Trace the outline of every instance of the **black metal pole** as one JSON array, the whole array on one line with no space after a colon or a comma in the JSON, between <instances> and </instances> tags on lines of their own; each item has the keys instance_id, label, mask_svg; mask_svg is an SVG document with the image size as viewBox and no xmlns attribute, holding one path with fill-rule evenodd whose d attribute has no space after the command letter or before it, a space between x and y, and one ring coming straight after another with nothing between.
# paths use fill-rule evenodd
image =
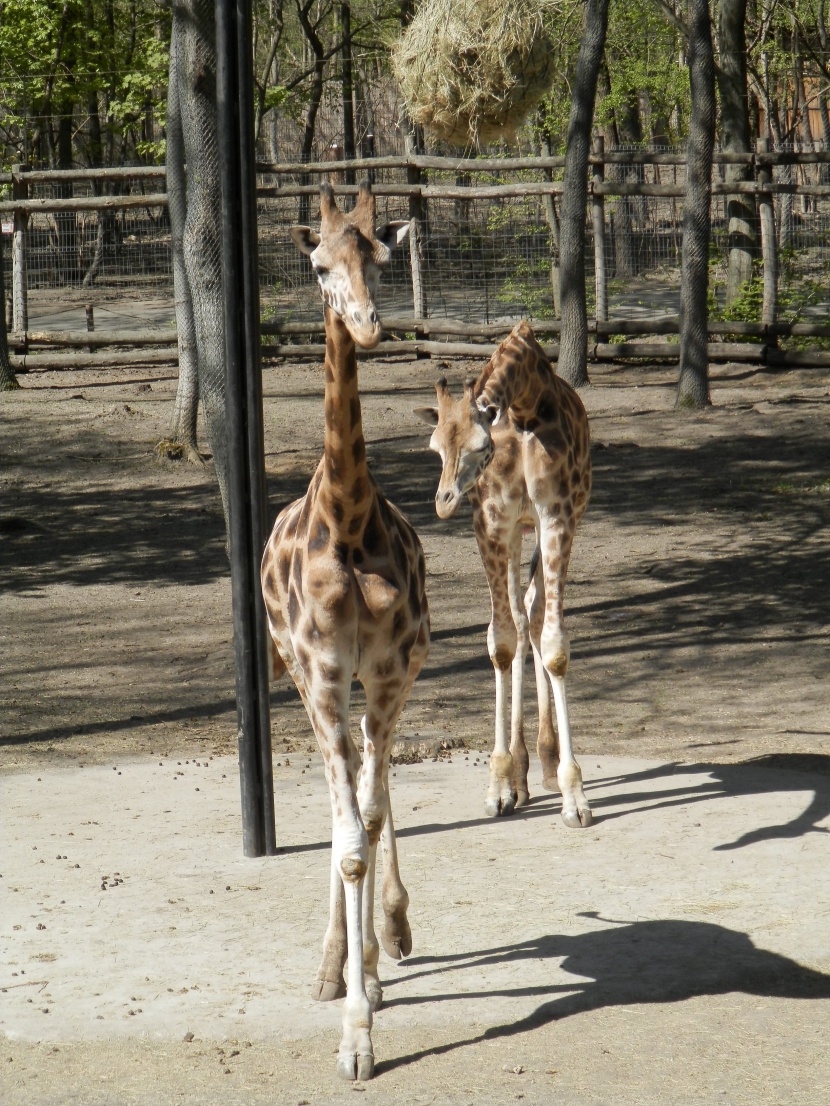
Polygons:
<instances>
[{"instance_id":1,"label":"black metal pole","mask_svg":"<svg viewBox=\"0 0 830 1106\"><path fill-rule=\"evenodd\" d=\"M226 407L228 435L230 543L240 775L244 854L251 857L276 853L270 730L265 612L260 591L259 568L267 519L259 330L259 301L254 163L251 12L249 0L216 0L218 145L221 191L223 290L226 368Z\"/></svg>"}]
</instances>

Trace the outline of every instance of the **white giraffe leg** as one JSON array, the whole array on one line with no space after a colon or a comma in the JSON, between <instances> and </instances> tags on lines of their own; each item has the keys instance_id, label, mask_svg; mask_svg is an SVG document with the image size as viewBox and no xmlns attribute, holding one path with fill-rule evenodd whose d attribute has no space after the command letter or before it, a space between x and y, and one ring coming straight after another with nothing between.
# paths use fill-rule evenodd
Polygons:
<instances>
[{"instance_id":1,"label":"white giraffe leg","mask_svg":"<svg viewBox=\"0 0 830 1106\"><path fill-rule=\"evenodd\" d=\"M540 652L540 643L545 605L544 579L540 563L525 595L525 607L528 615L533 653L538 709L538 723L537 752L542 770L544 790L558 791L557 771L559 760L558 738L554 726L554 708L550 680Z\"/></svg>"},{"instance_id":2,"label":"white giraffe leg","mask_svg":"<svg viewBox=\"0 0 830 1106\"><path fill-rule=\"evenodd\" d=\"M342 880L334 851L332 849L331 860L329 915L329 922L323 942L323 956L312 989L312 997L319 1001L330 1001L344 997L346 993L343 971L347 956L347 938Z\"/></svg>"},{"instance_id":3,"label":"white giraffe leg","mask_svg":"<svg viewBox=\"0 0 830 1106\"><path fill-rule=\"evenodd\" d=\"M378 1011L382 1002L382 991L378 973L379 945L374 926L374 909L377 844L370 845L368 869L364 881L362 902L363 942L364 986L372 1011Z\"/></svg>"},{"instance_id":4,"label":"white giraffe leg","mask_svg":"<svg viewBox=\"0 0 830 1106\"><path fill-rule=\"evenodd\" d=\"M569 559L572 536L564 526L559 516L546 518L540 529L540 562L543 576L544 598L544 620L538 645L542 663L552 686L558 729L559 761L557 772L557 783L562 796L562 818L566 825L573 828L591 825L592 817L583 789L581 771L573 755L565 684L570 652L568 636L564 627L564 589Z\"/></svg>"},{"instance_id":5,"label":"white giraffe leg","mask_svg":"<svg viewBox=\"0 0 830 1106\"><path fill-rule=\"evenodd\" d=\"M508 671L512 668L517 651L517 631L512 610L509 555L509 537L500 532L490 534L476 527L476 535L490 589L492 614L487 636L488 652L494 668L495 684L495 740L489 768L489 784L484 808L489 816L508 815L514 812L517 796L514 786L513 761L509 746L510 716Z\"/></svg>"},{"instance_id":6,"label":"white giraffe leg","mask_svg":"<svg viewBox=\"0 0 830 1106\"><path fill-rule=\"evenodd\" d=\"M588 801L584 793L581 770L573 754L569 724L565 678L550 675L556 709L559 738L560 759L557 774L559 789L562 795L562 807L561 816L566 825L572 828L587 827L592 823L592 815Z\"/></svg>"},{"instance_id":7,"label":"white giraffe leg","mask_svg":"<svg viewBox=\"0 0 830 1106\"><path fill-rule=\"evenodd\" d=\"M521 595L521 531L517 530L511 549L508 568L508 587L511 609L517 636L517 645L511 668L511 730L510 751L512 759L512 784L516 797L515 804L517 808L526 805L529 800L528 778L529 758L524 735L524 674L530 639L528 618Z\"/></svg>"},{"instance_id":8,"label":"white giraffe leg","mask_svg":"<svg viewBox=\"0 0 830 1106\"><path fill-rule=\"evenodd\" d=\"M375 744L367 728L367 718L365 714L361 720L361 728L364 738L364 756L358 784L358 802L369 842L369 856L363 891L362 906L364 985L372 1010L378 1010L382 1001L382 992L378 972L379 946L374 927L375 880L377 844L385 818L388 804Z\"/></svg>"},{"instance_id":9,"label":"white giraffe leg","mask_svg":"<svg viewBox=\"0 0 830 1106\"><path fill-rule=\"evenodd\" d=\"M398 866L396 842L390 802L387 811L387 816L381 835L381 845L383 860L382 902L385 918L381 939L385 951L394 961L410 955L412 948L412 938L407 916L409 897L401 879Z\"/></svg>"},{"instance_id":10,"label":"white giraffe leg","mask_svg":"<svg viewBox=\"0 0 830 1106\"><path fill-rule=\"evenodd\" d=\"M507 694L507 670L494 663L496 689L495 720L495 738L494 749L490 759L490 780L485 805L486 812L492 816L512 813L515 807L516 796L513 790L513 764L508 745L509 709Z\"/></svg>"},{"instance_id":11,"label":"white giraffe leg","mask_svg":"<svg viewBox=\"0 0 830 1106\"><path fill-rule=\"evenodd\" d=\"M337 1075L349 1081L371 1079L374 1071L374 1057L371 1039L372 1017L371 1005L364 986L362 907L364 879L354 881L344 878L344 887L349 954L347 969L347 992L343 1007L342 1027L343 1033L337 1056Z\"/></svg>"}]
</instances>

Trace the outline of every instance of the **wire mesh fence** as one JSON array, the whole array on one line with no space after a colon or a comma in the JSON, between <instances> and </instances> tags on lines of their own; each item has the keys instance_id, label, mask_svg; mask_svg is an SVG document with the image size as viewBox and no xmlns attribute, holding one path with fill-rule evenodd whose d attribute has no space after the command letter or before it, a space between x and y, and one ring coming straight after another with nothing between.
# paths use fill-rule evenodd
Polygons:
<instances>
[{"instance_id":1,"label":"wire mesh fence","mask_svg":"<svg viewBox=\"0 0 830 1106\"><path fill-rule=\"evenodd\" d=\"M420 268L427 317L492 323L525 318L535 321L555 319L557 309L558 255L557 188L539 194L544 181L561 177L560 169L487 160L479 170L470 162L437 165L420 171L420 191L413 190L404 159L393 165L388 157L373 169L379 220L406 219L412 214L413 195L418 192ZM25 284L36 300L51 305L117 296L132 299L173 296L169 222L165 205L158 196L164 185L156 174L120 181L82 180L32 180L25 193L30 201L89 200L92 210L28 210L25 219ZM609 149L604 181L642 194L604 195L604 235L609 318L646 320L678 312L683 210L682 195L652 194L656 190L683 192L686 169L676 151L650 151L658 161L645 162L642 150ZM289 240L288 228L295 223L313 223L317 215L316 182L328 175L337 188L345 183L346 171L336 166L269 167L259 175L258 223L262 313L266 322L320 322L319 296L310 266ZM773 196L780 263L780 319L822 318L830 306L830 192L827 163L774 166L774 181L796 186L796 191ZM413 316L413 268L410 253L397 250L381 285L381 312L399 317ZM721 303L730 243L726 195L715 194L712 203L711 285L713 310ZM585 265L589 315L594 309L595 253L590 213L586 213ZM13 287L11 236L16 225L6 203L3 218L6 289ZM750 248L760 281L761 247L756 225ZM748 292L742 310L751 317L754 300ZM94 210L96 202L115 205Z\"/></svg>"}]
</instances>

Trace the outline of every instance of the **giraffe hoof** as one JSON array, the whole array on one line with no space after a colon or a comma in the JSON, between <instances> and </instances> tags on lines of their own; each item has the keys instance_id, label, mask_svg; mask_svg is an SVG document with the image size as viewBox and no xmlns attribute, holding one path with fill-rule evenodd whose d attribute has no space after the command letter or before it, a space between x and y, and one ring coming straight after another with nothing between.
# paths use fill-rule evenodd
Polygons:
<instances>
[{"instance_id":1,"label":"giraffe hoof","mask_svg":"<svg viewBox=\"0 0 830 1106\"><path fill-rule=\"evenodd\" d=\"M587 828L592 824L593 818L592 813L589 807L586 806L580 809L575 808L563 809L561 814L564 824L570 828Z\"/></svg>"},{"instance_id":2,"label":"giraffe hoof","mask_svg":"<svg viewBox=\"0 0 830 1106\"><path fill-rule=\"evenodd\" d=\"M337 1061L337 1075L348 1082L361 1081L367 1081L373 1078L374 1072L374 1058L372 1054L360 1053L356 1054L338 1054Z\"/></svg>"},{"instance_id":3,"label":"giraffe hoof","mask_svg":"<svg viewBox=\"0 0 830 1106\"><path fill-rule=\"evenodd\" d=\"M515 805L517 809L522 807L528 804L530 799L529 792L524 789L517 789Z\"/></svg>"},{"instance_id":4,"label":"giraffe hoof","mask_svg":"<svg viewBox=\"0 0 830 1106\"><path fill-rule=\"evenodd\" d=\"M554 772L549 775L544 775L542 785L543 789L551 792L558 793L559 789L556 773Z\"/></svg>"},{"instance_id":5,"label":"giraffe hoof","mask_svg":"<svg viewBox=\"0 0 830 1106\"><path fill-rule=\"evenodd\" d=\"M492 817L506 816L513 813L516 805L516 796L513 794L507 797L499 797L496 799L488 797L485 802L485 810L488 815Z\"/></svg>"},{"instance_id":6,"label":"giraffe hoof","mask_svg":"<svg viewBox=\"0 0 830 1106\"><path fill-rule=\"evenodd\" d=\"M319 978L314 981L312 988L312 998L317 1001L325 1002L339 999L345 997L346 993L345 985L342 978L336 981L328 980Z\"/></svg>"},{"instance_id":7,"label":"giraffe hoof","mask_svg":"<svg viewBox=\"0 0 830 1106\"><path fill-rule=\"evenodd\" d=\"M411 931L405 915L401 917L388 917L381 933L381 942L385 952L392 959L397 961L410 955L412 948L412 940Z\"/></svg>"},{"instance_id":8,"label":"giraffe hoof","mask_svg":"<svg viewBox=\"0 0 830 1106\"><path fill-rule=\"evenodd\" d=\"M365 976L365 988L367 997L371 1008L374 1013L381 1008L382 1002L382 990L380 981L376 978Z\"/></svg>"}]
</instances>

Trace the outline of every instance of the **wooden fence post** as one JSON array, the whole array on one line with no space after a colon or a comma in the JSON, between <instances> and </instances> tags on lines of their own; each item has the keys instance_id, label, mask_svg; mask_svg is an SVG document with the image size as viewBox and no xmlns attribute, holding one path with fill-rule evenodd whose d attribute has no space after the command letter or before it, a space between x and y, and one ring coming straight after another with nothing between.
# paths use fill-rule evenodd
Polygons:
<instances>
[{"instance_id":1,"label":"wooden fence post","mask_svg":"<svg viewBox=\"0 0 830 1106\"><path fill-rule=\"evenodd\" d=\"M28 312L26 254L26 233L28 222L28 212L16 209L13 214L12 273L13 331L24 335L28 329ZM24 175L28 166L19 163L12 165L12 200L26 200L28 196L28 188Z\"/></svg>"},{"instance_id":2,"label":"wooden fence post","mask_svg":"<svg viewBox=\"0 0 830 1106\"><path fill-rule=\"evenodd\" d=\"M763 265L763 288L762 323L769 327L777 322L778 276L778 264L773 197L771 192L758 192L758 203L760 222ZM771 165L759 163L757 169L757 179L760 186L772 184ZM760 155L768 152L769 147L768 138L759 138L756 142L756 153Z\"/></svg>"},{"instance_id":3,"label":"wooden fence post","mask_svg":"<svg viewBox=\"0 0 830 1106\"><path fill-rule=\"evenodd\" d=\"M595 311L596 320L608 321L607 272L605 237L604 196L594 190L592 194L591 204L594 245L596 306ZM593 140L593 154L600 159L604 159L604 136L596 135ZM602 184L604 177L604 165L602 161L593 167L592 181L593 185Z\"/></svg>"}]
</instances>

